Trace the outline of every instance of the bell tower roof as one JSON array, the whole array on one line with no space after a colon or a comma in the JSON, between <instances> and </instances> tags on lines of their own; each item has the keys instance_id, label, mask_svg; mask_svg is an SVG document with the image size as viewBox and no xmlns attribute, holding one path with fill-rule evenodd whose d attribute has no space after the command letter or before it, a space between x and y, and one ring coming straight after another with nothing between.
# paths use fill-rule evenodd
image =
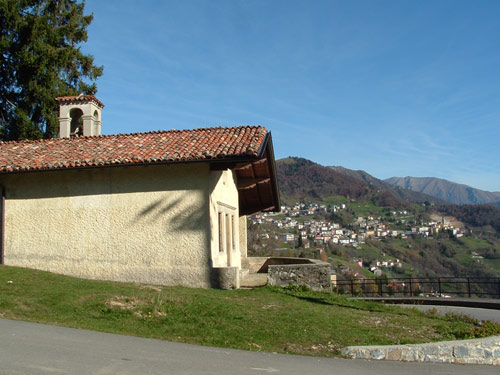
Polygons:
<instances>
[{"instance_id":1,"label":"bell tower roof","mask_svg":"<svg viewBox=\"0 0 500 375\"><path fill-rule=\"evenodd\" d=\"M95 103L100 109L104 108L104 104L95 97L96 96L90 95L85 95L81 94L77 96L67 96L57 97L56 100L59 104L59 105L80 104L91 102Z\"/></svg>"}]
</instances>

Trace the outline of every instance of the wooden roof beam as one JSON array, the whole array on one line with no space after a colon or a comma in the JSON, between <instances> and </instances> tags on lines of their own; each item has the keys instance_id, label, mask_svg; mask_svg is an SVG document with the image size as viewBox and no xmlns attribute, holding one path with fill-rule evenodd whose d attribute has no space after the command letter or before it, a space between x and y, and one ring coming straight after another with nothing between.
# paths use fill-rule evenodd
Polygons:
<instances>
[{"instance_id":1,"label":"wooden roof beam","mask_svg":"<svg viewBox=\"0 0 500 375\"><path fill-rule=\"evenodd\" d=\"M251 210L247 209L243 211L240 211L240 215L245 215L254 214L259 212L268 211L272 211L276 208L275 207L274 205L270 206L261 206L256 210Z\"/></svg>"},{"instance_id":2,"label":"wooden roof beam","mask_svg":"<svg viewBox=\"0 0 500 375\"><path fill-rule=\"evenodd\" d=\"M268 183L272 181L271 180L270 178L243 178L238 180L237 188L240 190L252 188L256 186L256 184Z\"/></svg>"},{"instance_id":3,"label":"wooden roof beam","mask_svg":"<svg viewBox=\"0 0 500 375\"><path fill-rule=\"evenodd\" d=\"M259 165L267 162L267 158L265 156L264 158L254 161L246 163L241 163L234 166L233 170L237 171L242 170L244 170L252 167L255 165Z\"/></svg>"},{"instance_id":4,"label":"wooden roof beam","mask_svg":"<svg viewBox=\"0 0 500 375\"><path fill-rule=\"evenodd\" d=\"M246 163L244 164L239 164L234 167L233 170L238 171L240 171L248 169L252 167L252 163Z\"/></svg>"}]
</instances>

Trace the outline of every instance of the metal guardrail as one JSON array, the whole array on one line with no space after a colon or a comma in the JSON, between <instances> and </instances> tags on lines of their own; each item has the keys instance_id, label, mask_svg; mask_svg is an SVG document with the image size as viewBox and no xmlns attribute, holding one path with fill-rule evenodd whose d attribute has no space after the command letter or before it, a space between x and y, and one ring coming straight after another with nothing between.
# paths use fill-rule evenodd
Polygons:
<instances>
[{"instance_id":1,"label":"metal guardrail","mask_svg":"<svg viewBox=\"0 0 500 375\"><path fill-rule=\"evenodd\" d=\"M427 278L393 278L389 279L379 278L371 279L367 278L363 279L348 279L332 281L332 286L339 294L349 294L353 296L422 296L445 297L469 297L496 298L500 297L500 278L484 277L431 277Z\"/></svg>"}]
</instances>

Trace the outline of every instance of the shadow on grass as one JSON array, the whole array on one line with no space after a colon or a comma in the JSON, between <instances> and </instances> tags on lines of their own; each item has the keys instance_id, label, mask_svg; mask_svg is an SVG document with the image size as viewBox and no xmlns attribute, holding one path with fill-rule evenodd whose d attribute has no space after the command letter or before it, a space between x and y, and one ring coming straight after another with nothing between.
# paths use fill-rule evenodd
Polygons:
<instances>
[{"instance_id":1,"label":"shadow on grass","mask_svg":"<svg viewBox=\"0 0 500 375\"><path fill-rule=\"evenodd\" d=\"M382 309L367 307L360 307L333 301L326 299L328 298L320 297L304 296L296 295L292 293L286 293L286 292L282 294L284 294L298 299L317 304L333 306L341 307L349 309L361 311L376 312L387 312L386 310ZM401 312L391 311L397 315L409 315L403 311Z\"/></svg>"},{"instance_id":2,"label":"shadow on grass","mask_svg":"<svg viewBox=\"0 0 500 375\"><path fill-rule=\"evenodd\" d=\"M323 298L313 297L299 296L290 294L286 294L298 299L307 301L309 302L318 304L334 306L347 308L355 310L364 311L383 312L383 310L381 310L370 308L363 308L336 302L329 301Z\"/></svg>"}]
</instances>

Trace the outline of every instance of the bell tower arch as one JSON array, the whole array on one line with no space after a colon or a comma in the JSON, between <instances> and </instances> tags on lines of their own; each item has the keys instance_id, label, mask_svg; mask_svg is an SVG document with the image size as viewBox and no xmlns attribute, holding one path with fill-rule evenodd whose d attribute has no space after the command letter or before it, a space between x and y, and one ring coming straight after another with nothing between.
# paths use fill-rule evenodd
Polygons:
<instances>
[{"instance_id":1,"label":"bell tower arch","mask_svg":"<svg viewBox=\"0 0 500 375\"><path fill-rule=\"evenodd\" d=\"M97 136L101 135L101 112L104 107L103 103L98 100L95 96L82 94L77 96L67 96L55 98L59 105L59 138L65 138L81 136Z\"/></svg>"}]
</instances>

